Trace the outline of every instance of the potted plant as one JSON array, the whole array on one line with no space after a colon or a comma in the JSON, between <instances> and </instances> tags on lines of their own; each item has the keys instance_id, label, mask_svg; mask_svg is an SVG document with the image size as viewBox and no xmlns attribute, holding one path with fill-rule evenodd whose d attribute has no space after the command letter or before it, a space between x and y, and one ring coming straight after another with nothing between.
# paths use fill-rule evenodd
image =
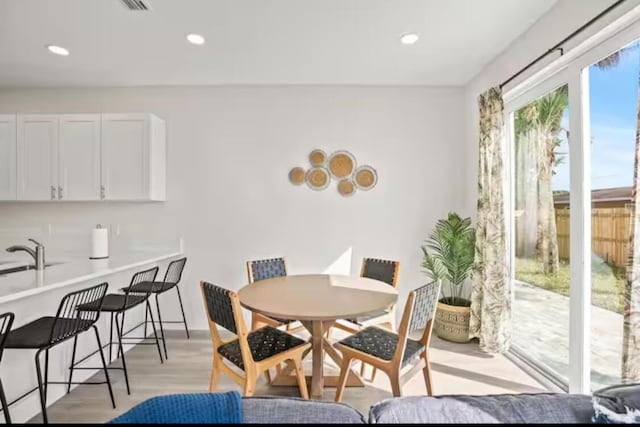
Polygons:
<instances>
[{"instance_id":1,"label":"potted plant","mask_svg":"<svg viewBox=\"0 0 640 427\"><path fill-rule=\"evenodd\" d=\"M438 303L434 327L437 334L440 338L455 342L469 342L470 301L466 295L464 283L470 276L475 266L475 231L471 224L471 218L461 218L457 213L449 213L446 218L439 220L422 248L423 254L423 266L427 275L432 279L441 282L441 297Z\"/></svg>"}]
</instances>

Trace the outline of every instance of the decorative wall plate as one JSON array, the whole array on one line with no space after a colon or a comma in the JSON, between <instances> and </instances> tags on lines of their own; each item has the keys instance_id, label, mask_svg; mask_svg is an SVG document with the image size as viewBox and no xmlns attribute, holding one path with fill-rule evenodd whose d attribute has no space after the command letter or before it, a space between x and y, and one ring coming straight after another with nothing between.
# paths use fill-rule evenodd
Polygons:
<instances>
[{"instance_id":1,"label":"decorative wall plate","mask_svg":"<svg viewBox=\"0 0 640 427\"><path fill-rule=\"evenodd\" d=\"M296 185L300 185L304 183L306 174L305 170L301 167L295 167L290 170L289 174L289 178L290 182Z\"/></svg>"},{"instance_id":2,"label":"decorative wall plate","mask_svg":"<svg viewBox=\"0 0 640 427\"><path fill-rule=\"evenodd\" d=\"M343 196L347 197L351 196L355 193L356 189L354 184L352 180L349 178L345 179L343 179L338 182L337 188L339 193Z\"/></svg>"},{"instance_id":3,"label":"decorative wall plate","mask_svg":"<svg viewBox=\"0 0 640 427\"><path fill-rule=\"evenodd\" d=\"M350 177L356 167L356 160L354 156L347 151L337 151L332 153L328 160L328 167L329 171L334 178L339 179Z\"/></svg>"},{"instance_id":4,"label":"decorative wall plate","mask_svg":"<svg viewBox=\"0 0 640 427\"><path fill-rule=\"evenodd\" d=\"M306 174L306 182L309 187L314 190L319 191L325 189L330 184L331 178L328 172L325 168L321 167L315 167L308 170Z\"/></svg>"},{"instance_id":5,"label":"decorative wall plate","mask_svg":"<svg viewBox=\"0 0 640 427\"><path fill-rule=\"evenodd\" d=\"M377 182L377 174L376 170L372 167L368 165L364 165L357 168L354 174L354 182L357 188L361 190L369 190L375 186Z\"/></svg>"},{"instance_id":6,"label":"decorative wall plate","mask_svg":"<svg viewBox=\"0 0 640 427\"><path fill-rule=\"evenodd\" d=\"M311 165L315 167L320 166L325 166L327 160L327 156L325 152L324 151L319 149L314 149L309 155L309 160Z\"/></svg>"}]
</instances>

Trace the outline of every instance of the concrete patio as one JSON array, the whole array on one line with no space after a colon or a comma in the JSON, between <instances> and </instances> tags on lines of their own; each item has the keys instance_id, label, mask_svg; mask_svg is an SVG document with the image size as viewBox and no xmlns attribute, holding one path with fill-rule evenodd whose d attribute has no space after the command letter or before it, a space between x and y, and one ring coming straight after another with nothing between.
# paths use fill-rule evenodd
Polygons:
<instances>
[{"instance_id":1,"label":"concrete patio","mask_svg":"<svg viewBox=\"0 0 640 427\"><path fill-rule=\"evenodd\" d=\"M516 281L513 311L513 343L533 360L544 364L562 377L567 378L569 365L569 297L522 282ZM623 323L623 316L615 312L592 306L591 326L592 389L620 382L621 374Z\"/></svg>"}]
</instances>

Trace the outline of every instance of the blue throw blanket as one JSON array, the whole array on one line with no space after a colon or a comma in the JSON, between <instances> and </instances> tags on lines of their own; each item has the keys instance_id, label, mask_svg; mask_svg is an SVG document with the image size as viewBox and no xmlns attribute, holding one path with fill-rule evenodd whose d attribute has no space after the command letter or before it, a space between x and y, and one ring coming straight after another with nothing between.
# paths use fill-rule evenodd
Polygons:
<instances>
[{"instance_id":1,"label":"blue throw blanket","mask_svg":"<svg viewBox=\"0 0 640 427\"><path fill-rule=\"evenodd\" d=\"M242 402L240 394L236 391L221 393L176 394L153 397L139 404L123 414L109 421L108 424L182 424L186 423L231 424L237 424L242 422Z\"/></svg>"}]
</instances>

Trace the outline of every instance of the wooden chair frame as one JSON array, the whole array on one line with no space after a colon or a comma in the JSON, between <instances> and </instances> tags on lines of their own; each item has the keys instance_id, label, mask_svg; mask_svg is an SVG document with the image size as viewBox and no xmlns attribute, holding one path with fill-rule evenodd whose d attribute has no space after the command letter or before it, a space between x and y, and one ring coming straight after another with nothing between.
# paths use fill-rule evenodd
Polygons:
<instances>
[{"instance_id":1,"label":"wooden chair frame","mask_svg":"<svg viewBox=\"0 0 640 427\"><path fill-rule=\"evenodd\" d=\"M406 346L415 298L415 291L411 291L408 297L398 333L399 337L399 343L391 360L385 360L338 343L334 346L344 355L335 397L336 403L341 401L346 383L347 375L354 360L358 360L386 373L390 379L393 394L394 398L401 396L401 388L418 370L422 369L428 395L432 395L433 391L428 353L428 349L433 325L433 318L428 321L421 337L418 341L425 347L416 361L403 368L402 362Z\"/></svg>"},{"instance_id":2,"label":"wooden chair frame","mask_svg":"<svg viewBox=\"0 0 640 427\"><path fill-rule=\"evenodd\" d=\"M255 330L262 326L262 325L266 325L278 328L278 327L285 326L285 330L288 332L293 333L303 330L305 330L304 326L300 325L293 327L292 326L293 323L284 324L272 318L260 313L251 311L251 330ZM253 273L251 266L252 261L247 261L246 263L248 279L250 284L255 283ZM286 260L283 256L282 259L284 264L285 276L287 273Z\"/></svg>"},{"instance_id":3,"label":"wooden chair frame","mask_svg":"<svg viewBox=\"0 0 640 427\"><path fill-rule=\"evenodd\" d=\"M352 334L357 332L369 326L383 326L388 329L395 332L396 330L396 305L394 304L388 311L386 314L370 319L359 324L355 324L345 319L340 319L332 326L334 327ZM394 289L398 289L398 278L400 267L400 261L390 261L395 264L394 277L391 285ZM363 258L361 265L360 276L364 277L366 261L373 258ZM360 367L360 376L364 377L365 363L363 362ZM376 369L374 366L370 380L371 381L375 380ZM331 329L327 330L327 338L330 339Z\"/></svg>"},{"instance_id":4,"label":"wooden chair frame","mask_svg":"<svg viewBox=\"0 0 640 427\"><path fill-rule=\"evenodd\" d=\"M236 339L223 341L218 330L218 326L209 316L205 290L205 281L200 282L206 316L207 315L213 348L213 360L209 391L214 393L221 370L242 387L244 396L252 396L255 391L257 379L262 373L267 372L270 368L278 366L289 359L294 366L301 396L308 400L308 393L305 376L302 367L302 357L311 347L311 343L306 343L263 360L254 362L247 339L249 334L244 321L238 296L236 292L230 292L233 315L235 320L244 369L245 376L240 375L229 365L224 362L224 357L218 353L218 347Z\"/></svg>"},{"instance_id":5,"label":"wooden chair frame","mask_svg":"<svg viewBox=\"0 0 640 427\"><path fill-rule=\"evenodd\" d=\"M396 312L395 303L386 314L377 317L363 322L360 324L355 324L346 320L341 319L332 326L350 333L355 333L369 326L383 326L392 331L396 331L396 321L395 323ZM398 286L398 278L400 266L400 261L392 261L395 265L394 277L391 286L396 290ZM363 258L360 273L360 277L364 277L365 267L367 259L373 259L371 258Z\"/></svg>"}]
</instances>

